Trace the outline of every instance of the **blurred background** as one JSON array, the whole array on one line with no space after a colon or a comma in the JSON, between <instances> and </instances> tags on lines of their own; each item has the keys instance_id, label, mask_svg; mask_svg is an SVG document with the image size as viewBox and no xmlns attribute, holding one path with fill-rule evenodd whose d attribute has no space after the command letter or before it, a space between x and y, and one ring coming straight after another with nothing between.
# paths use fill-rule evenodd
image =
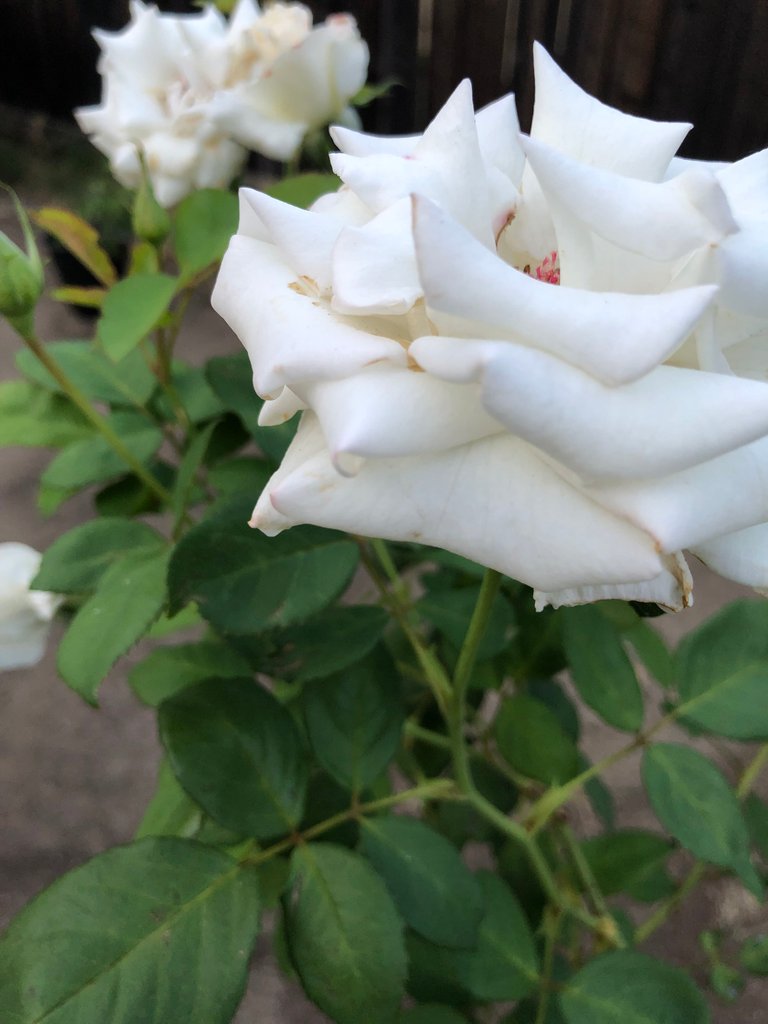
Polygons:
<instances>
[{"instance_id":1,"label":"blurred background","mask_svg":"<svg viewBox=\"0 0 768 1024\"><path fill-rule=\"evenodd\" d=\"M691 121L695 126L684 146L683 155L731 160L768 145L768 0L390 0L307 0L317 19L343 7L355 15L372 54L370 80L396 79L403 85L365 111L367 129L389 133L422 128L462 77L471 77L479 106L510 90L517 94L522 126L527 128L533 101L531 43L539 39L572 77L600 99L628 111L654 118ZM89 33L94 25L113 30L127 23L129 0L2 0L3 30L0 36L0 101L7 106L68 120L72 107L98 101L100 89L96 66L97 49ZM192 0L159 0L161 10L194 11ZM7 108L0 119L0 136L11 119Z\"/></svg>"}]
</instances>

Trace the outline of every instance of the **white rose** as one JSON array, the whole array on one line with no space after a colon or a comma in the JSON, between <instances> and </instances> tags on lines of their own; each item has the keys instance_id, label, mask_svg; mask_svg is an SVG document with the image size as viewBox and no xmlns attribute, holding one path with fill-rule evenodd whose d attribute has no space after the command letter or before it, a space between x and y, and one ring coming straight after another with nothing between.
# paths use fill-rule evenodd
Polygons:
<instances>
[{"instance_id":1,"label":"white rose","mask_svg":"<svg viewBox=\"0 0 768 1024\"><path fill-rule=\"evenodd\" d=\"M102 104L74 111L79 124L97 148L107 156L116 179L128 188L138 188L142 179L141 154L143 154L158 201L164 206L172 206L197 187L227 187L242 167L246 151L216 124L211 111L216 89L227 68L227 21L212 6L197 15L167 15L137 0L131 0L131 22L120 32L93 31L102 52L99 67L104 80Z\"/></svg>"},{"instance_id":2,"label":"white rose","mask_svg":"<svg viewBox=\"0 0 768 1024\"><path fill-rule=\"evenodd\" d=\"M338 130L335 166L345 185L307 212L244 190L240 228L228 249L214 295L214 305L240 336L252 361L255 389L266 399L261 422L277 423L304 409L297 437L257 503L252 523L269 534L305 522L367 535L437 544L534 586L539 606L618 597L681 607L691 602L691 578L682 551L691 550L723 574L758 588L768 587L768 331L765 282L768 151L727 167L671 162L688 126L652 122L619 113L587 96L538 47L536 104L531 137L521 136L509 97L474 115L468 84L459 88L422 136L391 140Z\"/></svg>"},{"instance_id":3,"label":"white rose","mask_svg":"<svg viewBox=\"0 0 768 1024\"><path fill-rule=\"evenodd\" d=\"M313 29L311 12L301 3L273 3L263 13L253 0L240 0L233 14L229 32L228 65L222 88L217 92L212 108L217 124L228 131L233 139L274 159L285 160L295 155L307 133L332 121L359 124L349 101L365 84L369 58L368 46L361 38L354 18L346 13L333 15Z\"/></svg>"},{"instance_id":4,"label":"white rose","mask_svg":"<svg viewBox=\"0 0 768 1024\"><path fill-rule=\"evenodd\" d=\"M50 593L30 590L29 585L38 571L42 556L32 548L23 544L10 542L0 544L0 670L4 670L30 666L38 662L43 655L51 621L61 601L59 596Z\"/></svg>"}]
</instances>

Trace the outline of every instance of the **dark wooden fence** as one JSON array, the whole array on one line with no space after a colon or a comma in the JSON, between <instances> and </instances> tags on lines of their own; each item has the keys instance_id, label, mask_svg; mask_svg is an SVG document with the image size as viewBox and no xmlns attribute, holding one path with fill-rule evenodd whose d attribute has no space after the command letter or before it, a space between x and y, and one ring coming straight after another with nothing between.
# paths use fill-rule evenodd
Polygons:
<instances>
[{"instance_id":1,"label":"dark wooden fence","mask_svg":"<svg viewBox=\"0 0 768 1024\"><path fill-rule=\"evenodd\" d=\"M423 125L464 75L472 78L478 106L511 89L517 93L524 126L532 108L531 43L538 38L577 81L605 101L645 116L693 121L696 126L685 146L689 155L732 159L768 144L768 0L330 0L308 1L318 19L339 8L353 11L372 50L371 79L396 76L403 86L365 112L368 129L385 132L404 132ZM66 117L73 106L97 100L99 89L90 26L117 28L127 19L127 0L0 0L0 102ZM189 10L192 5L184 0L160 0L165 10Z\"/></svg>"}]
</instances>

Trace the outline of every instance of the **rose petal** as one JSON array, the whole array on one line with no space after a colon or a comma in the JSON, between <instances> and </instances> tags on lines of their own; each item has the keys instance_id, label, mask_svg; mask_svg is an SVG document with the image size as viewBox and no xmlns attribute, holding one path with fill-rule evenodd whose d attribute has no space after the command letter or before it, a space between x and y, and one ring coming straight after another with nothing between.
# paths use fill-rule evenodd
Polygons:
<instances>
[{"instance_id":1,"label":"rose petal","mask_svg":"<svg viewBox=\"0 0 768 1024\"><path fill-rule=\"evenodd\" d=\"M755 588L763 592L768 591L768 523L761 523L745 529L716 537L693 548L693 553L717 573L738 583Z\"/></svg>"},{"instance_id":2,"label":"rose petal","mask_svg":"<svg viewBox=\"0 0 768 1024\"><path fill-rule=\"evenodd\" d=\"M658 182L692 125L686 123L656 122L626 114L602 103L582 90L563 72L539 43L534 43L535 101L531 132L532 137L558 149L576 160L620 174Z\"/></svg>"},{"instance_id":3,"label":"rose petal","mask_svg":"<svg viewBox=\"0 0 768 1024\"><path fill-rule=\"evenodd\" d=\"M526 444L510 436L499 435L433 455L403 459L384 459L367 461L356 477L339 476L322 444L322 434L315 418L305 413L298 436L279 471L267 485L255 509L252 524L270 534L303 522L394 540L417 541L438 546L494 568L542 590L555 591L578 586L586 579L609 584L655 578L662 570L662 563L649 537L620 518L612 516L567 483Z\"/></svg>"},{"instance_id":4,"label":"rose petal","mask_svg":"<svg viewBox=\"0 0 768 1024\"><path fill-rule=\"evenodd\" d=\"M411 354L424 369L447 380L470 379L481 381L483 402L489 413L511 430L589 480L662 476L698 464L768 434L768 397L765 386L755 381L662 365L640 379L620 387L612 387L546 353L511 343L478 342L441 338L422 338L411 347Z\"/></svg>"},{"instance_id":5,"label":"rose petal","mask_svg":"<svg viewBox=\"0 0 768 1024\"><path fill-rule=\"evenodd\" d=\"M284 261L275 246L246 237L234 236L224 258L212 297L213 306L239 336L249 353L254 373L254 388L265 398L275 397L285 385L291 386L298 380L344 378L380 360L403 366L407 361L406 351L397 341L378 336L333 318L312 291L304 292L305 283L296 280L296 274Z\"/></svg>"},{"instance_id":6,"label":"rose petal","mask_svg":"<svg viewBox=\"0 0 768 1024\"><path fill-rule=\"evenodd\" d=\"M693 288L662 295L635 295L590 292L545 284L511 268L474 241L462 228L428 201L415 200L415 236L418 267L430 316L441 333L467 337L510 338L545 350L609 383L626 383L643 375L673 352L685 338L716 292L712 287Z\"/></svg>"},{"instance_id":7,"label":"rose petal","mask_svg":"<svg viewBox=\"0 0 768 1024\"><path fill-rule=\"evenodd\" d=\"M662 573L651 580L636 583L585 585L555 592L534 591L534 599L537 612L548 606L555 608L571 606L605 600L620 600L659 604L668 610L677 612L693 605L693 581L686 562L681 553L665 557L666 566Z\"/></svg>"}]
</instances>

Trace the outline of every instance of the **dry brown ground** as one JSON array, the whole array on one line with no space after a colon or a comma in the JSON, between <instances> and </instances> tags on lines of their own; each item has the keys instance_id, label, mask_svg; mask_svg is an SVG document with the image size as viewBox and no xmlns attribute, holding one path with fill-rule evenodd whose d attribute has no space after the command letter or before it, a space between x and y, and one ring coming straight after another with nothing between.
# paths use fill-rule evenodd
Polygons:
<instances>
[{"instance_id":1,"label":"dry brown ground","mask_svg":"<svg viewBox=\"0 0 768 1024\"><path fill-rule=\"evenodd\" d=\"M0 740L0 810L4 824L0 834L0 921L6 920L33 895L65 871L110 846L129 840L151 794L159 755L153 715L133 699L124 679L131 658L125 659L105 683L100 710L90 709L56 678L53 641L43 662L34 669L0 675L3 706ZM35 511L35 483L49 456L37 449L0 449L0 540L19 540L44 550L58 535L89 516L89 499L83 495L68 502L47 521ZM744 898L737 884L720 882L704 887L687 904L684 910L657 933L650 948L673 962L687 966L702 981L702 959L696 940L702 927L720 926L738 938L768 926L767 912ZM264 948L256 955L247 995L236 1024L311 1024L325 1020L294 988L287 989L268 952ZM181 355L194 361L236 350L237 342L203 300L189 317ZM719 606L743 591L701 571L697 576L696 607L677 616L656 620L664 634L673 641ZM628 760L615 767L607 778L615 793L621 825L655 826L642 792L636 761ZM713 1024L765 1024L768 1020L768 983L752 980L739 1004L731 1007L713 1000ZM48 339L80 336L83 328L77 318L60 307L45 303L39 320L40 335ZM585 721L588 751L593 758L605 755L622 740L590 717ZM14 375L13 360L18 344L4 325L0 323L0 380ZM16 234L7 203L0 203L0 229ZM589 828L589 812L582 806L576 807L577 823Z\"/></svg>"}]
</instances>

